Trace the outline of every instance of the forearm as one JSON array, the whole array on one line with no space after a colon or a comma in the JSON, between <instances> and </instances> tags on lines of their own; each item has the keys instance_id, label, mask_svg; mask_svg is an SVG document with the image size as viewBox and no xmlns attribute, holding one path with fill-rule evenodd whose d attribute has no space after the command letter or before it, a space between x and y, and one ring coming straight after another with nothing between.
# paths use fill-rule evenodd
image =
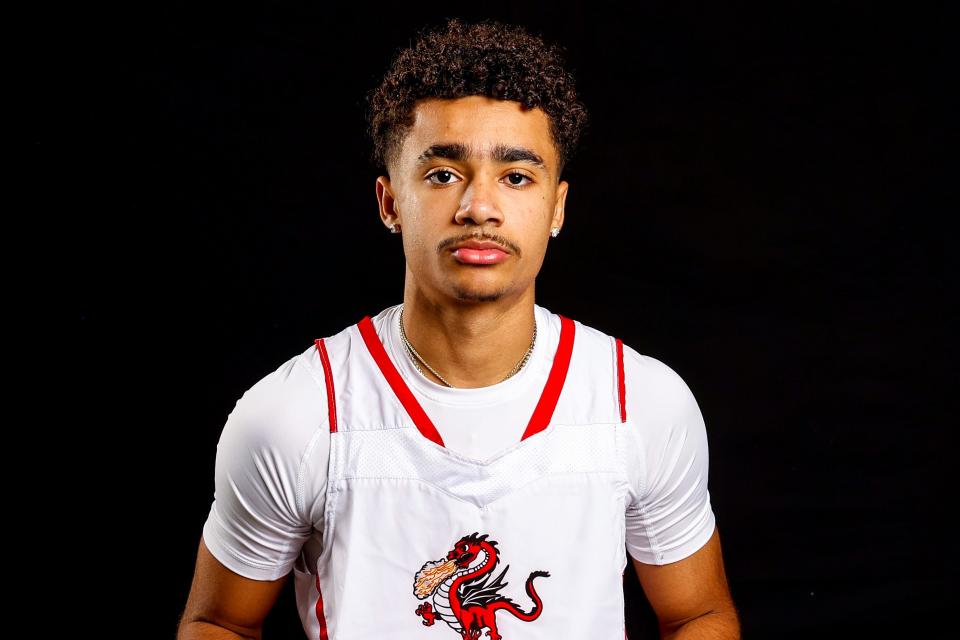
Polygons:
<instances>
[{"instance_id":1,"label":"forearm","mask_svg":"<svg viewBox=\"0 0 960 640\"><path fill-rule=\"evenodd\" d=\"M260 640L259 636L250 636L242 635L215 624L203 621L183 622L179 627L176 640Z\"/></svg>"},{"instance_id":2,"label":"forearm","mask_svg":"<svg viewBox=\"0 0 960 640\"><path fill-rule=\"evenodd\" d=\"M661 640L740 640L740 624L735 610L712 612L698 617L670 631L661 630Z\"/></svg>"}]
</instances>

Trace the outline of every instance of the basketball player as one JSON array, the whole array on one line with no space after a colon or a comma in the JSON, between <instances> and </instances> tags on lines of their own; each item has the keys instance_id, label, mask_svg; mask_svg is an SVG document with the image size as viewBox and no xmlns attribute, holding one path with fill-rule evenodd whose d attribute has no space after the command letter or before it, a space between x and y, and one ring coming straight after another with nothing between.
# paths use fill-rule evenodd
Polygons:
<instances>
[{"instance_id":1,"label":"basketball player","mask_svg":"<svg viewBox=\"0 0 960 640\"><path fill-rule=\"evenodd\" d=\"M719 538L708 492L708 449L704 421L690 389L672 369L608 334L535 304L534 283L549 244L563 229L568 182L559 179L587 116L556 48L519 28L489 21L470 25L453 19L400 53L379 88L371 94L370 126L377 160L387 171L375 181L381 220L401 241L407 264L402 302L310 344L248 389L230 412L217 447L215 497L201 537L193 583L177 638L260 638L263 621L290 573L308 639L613 640L625 637L623 579L629 558L658 617L663 638L739 638L739 623L724 572Z\"/></svg>"}]
</instances>

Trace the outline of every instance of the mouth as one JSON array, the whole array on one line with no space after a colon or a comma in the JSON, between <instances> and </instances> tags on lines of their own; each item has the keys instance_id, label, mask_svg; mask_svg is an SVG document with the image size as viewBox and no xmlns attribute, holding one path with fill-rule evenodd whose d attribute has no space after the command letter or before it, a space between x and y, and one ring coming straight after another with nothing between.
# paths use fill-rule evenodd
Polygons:
<instances>
[{"instance_id":1,"label":"mouth","mask_svg":"<svg viewBox=\"0 0 960 640\"><path fill-rule=\"evenodd\" d=\"M453 248L452 255L457 261L464 264L479 265L485 265L496 264L504 261L509 257L509 253L500 245L494 242L484 241L469 241L460 244Z\"/></svg>"},{"instance_id":2,"label":"mouth","mask_svg":"<svg viewBox=\"0 0 960 640\"><path fill-rule=\"evenodd\" d=\"M466 247L456 248L452 253L453 257L458 261L464 264L483 265L496 264L502 262L508 258L508 254L502 250L498 249L474 249Z\"/></svg>"}]
</instances>

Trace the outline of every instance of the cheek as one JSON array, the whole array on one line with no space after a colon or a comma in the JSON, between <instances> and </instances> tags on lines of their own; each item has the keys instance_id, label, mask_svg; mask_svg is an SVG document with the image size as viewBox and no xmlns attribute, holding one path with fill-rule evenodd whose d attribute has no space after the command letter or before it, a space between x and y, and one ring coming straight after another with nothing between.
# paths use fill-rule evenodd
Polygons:
<instances>
[{"instance_id":1,"label":"cheek","mask_svg":"<svg viewBox=\"0 0 960 640\"><path fill-rule=\"evenodd\" d=\"M407 238L412 244L409 246L417 246L437 241L439 235L444 232L444 225L449 223L446 212L450 209L439 202L429 197L413 195L404 198L403 202L399 205L401 221L405 233L409 228L409 234Z\"/></svg>"},{"instance_id":2,"label":"cheek","mask_svg":"<svg viewBox=\"0 0 960 640\"><path fill-rule=\"evenodd\" d=\"M421 229L416 224L410 224L404 228L403 233L405 234L404 241L404 252L408 259L417 262L422 261L422 257L426 252L429 245L428 240Z\"/></svg>"},{"instance_id":3,"label":"cheek","mask_svg":"<svg viewBox=\"0 0 960 640\"><path fill-rule=\"evenodd\" d=\"M553 217L553 204L545 199L537 201L537 206L532 206L522 215L523 225L523 235L530 250L541 249L546 245L549 237L550 228Z\"/></svg>"}]
</instances>

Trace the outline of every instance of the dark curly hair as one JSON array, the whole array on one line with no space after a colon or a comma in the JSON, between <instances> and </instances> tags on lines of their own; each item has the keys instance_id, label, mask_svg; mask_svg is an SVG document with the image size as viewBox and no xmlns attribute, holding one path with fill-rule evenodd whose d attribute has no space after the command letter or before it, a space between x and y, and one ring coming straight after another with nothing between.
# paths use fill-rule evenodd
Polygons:
<instances>
[{"instance_id":1,"label":"dark curly hair","mask_svg":"<svg viewBox=\"0 0 960 640\"><path fill-rule=\"evenodd\" d=\"M520 26L504 24L490 19L470 24L451 17L442 28L420 33L416 42L398 53L380 85L367 94L367 132L373 143L372 163L381 168L390 168L396 159L404 138L413 124L413 112L417 100L428 98L453 99L475 95L520 102L526 108L540 107L549 118L551 135L559 158L558 177L574 152L588 119L587 110L578 97L573 76L564 69L561 46L546 43Z\"/></svg>"}]
</instances>

